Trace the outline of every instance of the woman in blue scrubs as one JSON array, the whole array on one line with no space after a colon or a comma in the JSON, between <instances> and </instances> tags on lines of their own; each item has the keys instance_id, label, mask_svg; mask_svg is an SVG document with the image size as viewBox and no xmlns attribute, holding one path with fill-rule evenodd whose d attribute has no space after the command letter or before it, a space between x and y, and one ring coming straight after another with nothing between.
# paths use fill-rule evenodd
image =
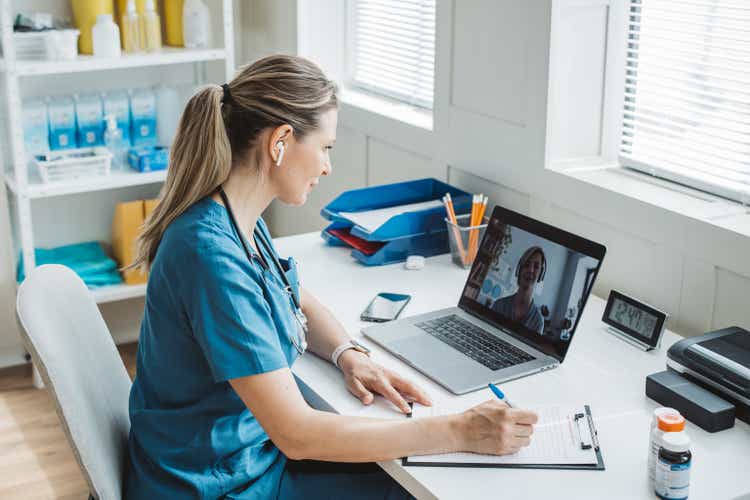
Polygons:
<instances>
[{"instance_id":1,"label":"woman in blue scrubs","mask_svg":"<svg viewBox=\"0 0 750 500\"><path fill-rule=\"evenodd\" d=\"M161 196L139 239L136 266L151 269L137 357L137 375L131 391L126 497L135 499L176 498L410 498L408 493L372 462L404 456L463 450L486 453L511 453L528 444L536 415L491 400L458 415L420 419L387 420L342 416L312 409L304 400L289 368L306 349L339 367L349 391L367 405L379 393L408 414L410 401L431 404L426 394L409 381L373 362L364 348L356 344L324 305L298 284L294 260L279 258L261 214L274 199L290 205L303 205L320 177L331 174L329 152L336 139L337 101L335 85L311 62L298 57L270 56L242 69L230 83L202 88L189 101L181 117L171 153L169 170Z\"/></svg>"}]
</instances>

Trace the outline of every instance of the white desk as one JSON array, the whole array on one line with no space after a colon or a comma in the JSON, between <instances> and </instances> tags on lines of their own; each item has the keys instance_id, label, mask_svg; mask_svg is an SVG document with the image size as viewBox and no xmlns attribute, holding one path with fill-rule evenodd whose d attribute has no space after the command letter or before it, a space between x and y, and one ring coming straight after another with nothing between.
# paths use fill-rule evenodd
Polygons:
<instances>
[{"instance_id":1,"label":"white desk","mask_svg":"<svg viewBox=\"0 0 750 500\"><path fill-rule=\"evenodd\" d=\"M665 369L666 348L681 338L671 332L665 332L661 350L645 353L606 333L600 321L605 301L591 296L564 363L559 368L503 384L502 388L517 405L524 406L536 403L589 403L596 420L606 471L532 470L506 469L403 467L398 460L379 463L385 470L418 498L462 499L489 498L575 498L579 499L656 498L647 486L646 471L648 433L652 409L659 406L645 396L645 376ZM402 315L407 316L456 305L467 273L451 263L448 255L429 258L423 271L406 271L402 265L367 267L356 262L344 248L326 246L317 232L274 240L282 256L293 255L299 263L302 284L332 309L353 336L362 339L360 328L368 324L359 321L360 312L375 294L382 291L409 293L414 297ZM689 499L750 499L750 426L737 420L734 428L712 435L689 423L687 430L692 439L693 463ZM294 372L315 394L320 405L344 414L366 415L360 402L348 393L339 372L330 363L308 354L294 364ZM383 365L409 376L436 398L456 397L364 338L364 343L373 349L373 358ZM488 389L463 396L466 400L479 402L492 397Z\"/></svg>"}]
</instances>

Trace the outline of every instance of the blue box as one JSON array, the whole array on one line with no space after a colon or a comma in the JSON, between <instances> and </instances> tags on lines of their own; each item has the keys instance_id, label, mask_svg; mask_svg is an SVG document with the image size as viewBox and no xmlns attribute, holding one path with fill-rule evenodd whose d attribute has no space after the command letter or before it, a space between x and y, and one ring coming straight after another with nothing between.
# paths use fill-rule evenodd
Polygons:
<instances>
[{"instance_id":1,"label":"blue box","mask_svg":"<svg viewBox=\"0 0 750 500\"><path fill-rule=\"evenodd\" d=\"M77 148L76 131L76 121L75 104L72 98L65 96L51 99L48 104L47 111L48 115L49 137L49 145L51 150L57 150Z\"/></svg>"},{"instance_id":2,"label":"blue box","mask_svg":"<svg viewBox=\"0 0 750 500\"><path fill-rule=\"evenodd\" d=\"M75 100L75 104L77 135L77 143L80 148L104 145L103 133L104 131L104 118L101 97L95 94L87 95L77 96Z\"/></svg>"},{"instance_id":3,"label":"blue box","mask_svg":"<svg viewBox=\"0 0 750 500\"><path fill-rule=\"evenodd\" d=\"M410 255L431 256L450 252L445 221L446 213L442 204L421 209L410 210L393 215L375 228L362 227L354 221L353 213L441 200L446 193L450 192L456 213L468 212L471 208L471 194L434 178L427 178L418 180L358 189L343 192L321 210L321 215L332 222L320 234L328 244L336 246L352 246L329 231L334 230L346 230L351 236L376 244L374 253L366 252L353 248L351 256L366 265L381 265L404 261Z\"/></svg>"},{"instance_id":4,"label":"blue box","mask_svg":"<svg viewBox=\"0 0 750 500\"><path fill-rule=\"evenodd\" d=\"M135 89L130 96L131 140L132 146L156 146L158 142L157 133L156 97L152 89Z\"/></svg>"},{"instance_id":5,"label":"blue box","mask_svg":"<svg viewBox=\"0 0 750 500\"><path fill-rule=\"evenodd\" d=\"M146 172L166 169L168 165L169 155L169 148L162 146L143 146L145 147L131 148L128 153L128 163L132 168L141 172Z\"/></svg>"}]
</instances>

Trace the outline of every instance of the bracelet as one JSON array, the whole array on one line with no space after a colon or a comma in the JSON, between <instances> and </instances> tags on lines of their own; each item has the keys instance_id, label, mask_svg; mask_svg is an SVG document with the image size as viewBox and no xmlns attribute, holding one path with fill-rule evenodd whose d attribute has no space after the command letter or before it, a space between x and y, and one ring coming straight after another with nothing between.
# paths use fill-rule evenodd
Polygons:
<instances>
[{"instance_id":1,"label":"bracelet","mask_svg":"<svg viewBox=\"0 0 750 500\"><path fill-rule=\"evenodd\" d=\"M370 355L370 350L352 338L350 341L340 345L335 349L331 355L331 360L334 366L340 369L338 362L339 358L345 351L349 349L353 349L364 354L368 356Z\"/></svg>"}]
</instances>

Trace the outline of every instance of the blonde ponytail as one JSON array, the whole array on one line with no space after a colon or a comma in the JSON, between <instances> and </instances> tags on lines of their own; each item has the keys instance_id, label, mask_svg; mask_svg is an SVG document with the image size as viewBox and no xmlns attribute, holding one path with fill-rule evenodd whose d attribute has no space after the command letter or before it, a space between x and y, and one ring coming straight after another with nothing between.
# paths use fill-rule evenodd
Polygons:
<instances>
[{"instance_id":1,"label":"blonde ponytail","mask_svg":"<svg viewBox=\"0 0 750 500\"><path fill-rule=\"evenodd\" d=\"M168 225L193 204L215 191L220 184L228 178L231 166L231 148L224 125L221 109L222 87L215 85L201 88L189 101L181 117L170 153L169 167L166 180L158 203L146 222L140 235L137 240L137 254L132 266L147 270L154 258L160 241Z\"/></svg>"}]
</instances>

